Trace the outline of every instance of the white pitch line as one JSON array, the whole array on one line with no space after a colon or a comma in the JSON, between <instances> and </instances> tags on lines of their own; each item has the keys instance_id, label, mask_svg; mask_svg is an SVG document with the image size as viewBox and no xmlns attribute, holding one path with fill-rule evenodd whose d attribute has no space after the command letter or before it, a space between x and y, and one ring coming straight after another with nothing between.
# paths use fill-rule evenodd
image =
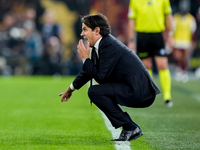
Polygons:
<instances>
[{"instance_id":1,"label":"white pitch line","mask_svg":"<svg viewBox=\"0 0 200 150\"><path fill-rule=\"evenodd\" d=\"M119 129L116 129L112 126L110 122L103 112L100 110L101 113L104 120L105 124L107 128L112 134L112 136L114 139L119 137L119 136L121 132L122 131L118 128ZM123 141L119 142L121 141L117 141L116 140L115 145L116 150L131 150L130 145L129 147L130 143L127 141L125 141L121 142Z\"/></svg>"}]
</instances>

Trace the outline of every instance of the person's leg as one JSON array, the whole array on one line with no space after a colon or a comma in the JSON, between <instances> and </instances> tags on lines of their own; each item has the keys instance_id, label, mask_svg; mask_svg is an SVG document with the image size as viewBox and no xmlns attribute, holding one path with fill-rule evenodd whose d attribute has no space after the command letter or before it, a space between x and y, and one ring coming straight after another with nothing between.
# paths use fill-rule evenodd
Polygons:
<instances>
[{"instance_id":1,"label":"person's leg","mask_svg":"<svg viewBox=\"0 0 200 150\"><path fill-rule=\"evenodd\" d=\"M88 95L92 103L94 103L107 117L110 121L112 125L116 128L123 127L123 129L128 130L133 130L139 126L133 122L130 117L127 113L122 111L122 110L118 105L116 100L115 97L112 85L110 84L102 84L100 85L95 85L90 87L88 91Z\"/></svg>"},{"instance_id":2,"label":"person's leg","mask_svg":"<svg viewBox=\"0 0 200 150\"><path fill-rule=\"evenodd\" d=\"M166 103L167 100L167 102L171 100L171 77L170 72L168 66L168 61L167 57L164 57L156 56L155 59L157 65L158 71L159 69L159 74L161 86L163 91L163 99Z\"/></svg>"},{"instance_id":3,"label":"person's leg","mask_svg":"<svg viewBox=\"0 0 200 150\"><path fill-rule=\"evenodd\" d=\"M152 60L151 56L152 52L152 48L150 44L151 34L147 33L137 33L137 38L136 42L137 42L136 44L137 54L139 58L140 58L147 69L149 73L151 76L152 78Z\"/></svg>"},{"instance_id":4,"label":"person's leg","mask_svg":"<svg viewBox=\"0 0 200 150\"><path fill-rule=\"evenodd\" d=\"M183 58L181 57L183 57L182 52L182 50L175 48L173 50L173 55L175 62L176 67L178 68L182 68L181 65L182 67L181 63Z\"/></svg>"},{"instance_id":5,"label":"person's leg","mask_svg":"<svg viewBox=\"0 0 200 150\"><path fill-rule=\"evenodd\" d=\"M186 49L182 50L182 52L183 54L181 67L182 69L182 79L181 77L182 81L183 83L184 81L184 83L188 81L189 80L188 71L188 60L189 50L187 49Z\"/></svg>"},{"instance_id":6,"label":"person's leg","mask_svg":"<svg viewBox=\"0 0 200 150\"><path fill-rule=\"evenodd\" d=\"M175 72L175 77L176 81L181 81L182 79L181 80L183 73L183 59L184 61L183 54L183 50L175 48L173 50L173 55L175 62L175 67L176 65Z\"/></svg>"},{"instance_id":7,"label":"person's leg","mask_svg":"<svg viewBox=\"0 0 200 150\"><path fill-rule=\"evenodd\" d=\"M151 76L152 78L152 58L150 57L146 58L143 58L141 59L143 63L147 69L149 73Z\"/></svg>"},{"instance_id":8,"label":"person's leg","mask_svg":"<svg viewBox=\"0 0 200 150\"><path fill-rule=\"evenodd\" d=\"M183 71L187 70L187 63L188 59L189 51L188 49L180 49L174 48L173 51L173 56L175 60L176 64L176 66L183 70Z\"/></svg>"},{"instance_id":9,"label":"person's leg","mask_svg":"<svg viewBox=\"0 0 200 150\"><path fill-rule=\"evenodd\" d=\"M182 66L181 66L183 71L186 71L187 73L188 63L187 64L188 60L189 50L186 49L182 51L183 55L182 60Z\"/></svg>"},{"instance_id":10,"label":"person's leg","mask_svg":"<svg viewBox=\"0 0 200 150\"><path fill-rule=\"evenodd\" d=\"M95 85L90 87L88 91L88 94L92 102L107 116L111 123L115 128L123 127L123 131L122 129L120 136L119 134L119 138L111 140L112 141L130 141L134 139L136 139L143 135L142 131L138 125L134 123L128 114L128 113L122 111L120 107L118 105L116 99L115 101L115 97L112 85L110 84L103 84L99 85Z\"/></svg>"}]
</instances>

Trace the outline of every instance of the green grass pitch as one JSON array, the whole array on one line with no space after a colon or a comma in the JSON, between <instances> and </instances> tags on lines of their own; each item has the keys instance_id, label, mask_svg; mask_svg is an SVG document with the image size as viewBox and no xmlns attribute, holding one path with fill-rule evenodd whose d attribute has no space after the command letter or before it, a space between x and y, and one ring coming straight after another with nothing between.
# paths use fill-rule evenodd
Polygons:
<instances>
[{"instance_id":1,"label":"green grass pitch","mask_svg":"<svg viewBox=\"0 0 200 150\"><path fill-rule=\"evenodd\" d=\"M115 150L115 143L110 141L112 138L111 132L107 130L100 112L95 105L91 105L87 93L87 86L85 86L81 89L74 92L69 102L61 103L58 94L66 89L70 84L74 77L63 77L59 78L49 77L12 77L8 78L0 77L0 150ZM131 150L196 150L200 148L200 83L198 80L191 80L185 84L180 82L172 81L172 95L174 104L174 108L166 108L162 99L162 94L158 95L155 102L151 107L143 109L139 109L122 107L123 110L128 112L134 121L140 125L144 134L141 138L130 142ZM159 79L155 78L156 83L160 88Z\"/></svg>"}]
</instances>

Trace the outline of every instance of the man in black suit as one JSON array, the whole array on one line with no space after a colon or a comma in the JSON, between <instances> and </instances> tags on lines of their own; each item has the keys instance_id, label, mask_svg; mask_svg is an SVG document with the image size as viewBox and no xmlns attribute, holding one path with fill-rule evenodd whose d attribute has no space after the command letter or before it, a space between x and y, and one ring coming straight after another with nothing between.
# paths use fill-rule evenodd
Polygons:
<instances>
[{"instance_id":1,"label":"man in black suit","mask_svg":"<svg viewBox=\"0 0 200 150\"><path fill-rule=\"evenodd\" d=\"M78 46L77 46L79 54L83 60L84 64L82 69L73 82L66 91L59 94L60 97L62 94L61 102L69 100L72 94L75 89L79 89L90 80L95 79L98 85L91 85L88 91L88 94L92 104L93 102L108 118L113 126L113 127L117 128L122 127L123 129L118 139L114 139L113 141L130 141L139 137L143 134L140 127L136 123L135 124L127 113L122 111L122 109L118 105L136 108L140 108L149 107L154 101L156 95L161 92L159 90L151 78L148 72L143 64L136 54L118 40L111 35L110 32L111 30L107 18L101 14L96 14L92 15L87 15L81 18L82 24L82 31L81 35L88 40L85 47L83 40L80 40ZM92 47L92 55L90 60L89 55L90 47Z\"/></svg>"}]
</instances>

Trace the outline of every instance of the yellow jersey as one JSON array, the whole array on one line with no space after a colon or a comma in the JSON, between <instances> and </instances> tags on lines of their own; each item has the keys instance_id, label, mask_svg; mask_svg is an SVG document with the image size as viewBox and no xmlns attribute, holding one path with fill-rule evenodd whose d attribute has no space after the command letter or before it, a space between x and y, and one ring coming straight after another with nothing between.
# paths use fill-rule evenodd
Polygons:
<instances>
[{"instance_id":1,"label":"yellow jersey","mask_svg":"<svg viewBox=\"0 0 200 150\"><path fill-rule=\"evenodd\" d=\"M186 49L190 48L191 45L192 35L195 31L196 29L196 23L194 18L191 14L187 13L186 15L182 16L178 13L177 12L174 16L174 47L177 48Z\"/></svg>"},{"instance_id":2,"label":"yellow jersey","mask_svg":"<svg viewBox=\"0 0 200 150\"><path fill-rule=\"evenodd\" d=\"M133 19L136 20L135 29L137 32L152 33L163 32L161 31L165 30L165 15L171 14L172 12L172 11L169 0L130 0L128 17L129 19Z\"/></svg>"}]
</instances>

